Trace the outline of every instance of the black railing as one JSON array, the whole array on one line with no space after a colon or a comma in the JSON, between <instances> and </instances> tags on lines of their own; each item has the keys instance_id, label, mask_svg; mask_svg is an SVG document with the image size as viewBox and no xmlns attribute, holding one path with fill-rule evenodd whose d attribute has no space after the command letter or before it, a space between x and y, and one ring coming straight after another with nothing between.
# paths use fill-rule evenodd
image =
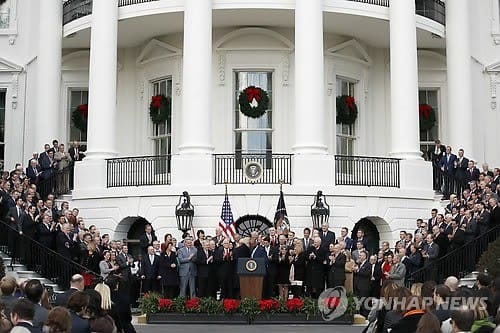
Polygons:
<instances>
[{"instance_id":1,"label":"black railing","mask_svg":"<svg viewBox=\"0 0 500 333\"><path fill-rule=\"evenodd\" d=\"M335 155L335 185L342 185L365 186L394 187L400 187L400 168L399 159L390 158L359 156Z\"/></svg>"},{"instance_id":2,"label":"black railing","mask_svg":"<svg viewBox=\"0 0 500 333\"><path fill-rule=\"evenodd\" d=\"M465 173L461 176L455 172L446 172L442 170L439 166L433 163L433 188L434 190L442 193L444 199L449 199L451 194L456 194L460 199L464 189L468 188L467 179Z\"/></svg>"},{"instance_id":3,"label":"black railing","mask_svg":"<svg viewBox=\"0 0 500 333\"><path fill-rule=\"evenodd\" d=\"M95 279L99 277L98 273L94 272L57 252L22 233L19 233L18 229L14 227L6 221L0 219L0 250L11 257L11 265L16 261L26 266L29 271L33 271L50 280L59 285L60 287L65 289L69 287L69 283L72 275L77 273L91 276Z\"/></svg>"},{"instance_id":4,"label":"black railing","mask_svg":"<svg viewBox=\"0 0 500 333\"><path fill-rule=\"evenodd\" d=\"M214 154L214 159L215 165L214 169L215 173L215 184L222 184L226 182L230 184L278 184L282 182L285 184L291 184L292 178L291 154L275 154L271 153L265 154L249 154L238 153L234 154Z\"/></svg>"},{"instance_id":5,"label":"black railing","mask_svg":"<svg viewBox=\"0 0 500 333\"><path fill-rule=\"evenodd\" d=\"M445 3L438 0L415 0L416 6L416 14L426 17L444 25L445 23ZM92 0L67 0L63 6L63 25L77 19L92 14ZM350 1L363 3L386 7L389 7L389 0L346 0ZM118 5L120 7L137 4L158 1L160 0L119 0Z\"/></svg>"},{"instance_id":6,"label":"black railing","mask_svg":"<svg viewBox=\"0 0 500 333\"><path fill-rule=\"evenodd\" d=\"M63 4L63 25L68 23L79 18L92 14L92 0L69 0ZM118 0L118 7L122 7L132 5L143 3L158 1L160 0Z\"/></svg>"},{"instance_id":7,"label":"black railing","mask_svg":"<svg viewBox=\"0 0 500 333\"><path fill-rule=\"evenodd\" d=\"M73 163L59 170L53 170L52 175L47 178L43 179L43 175L48 171L43 171L39 181L37 184L38 191L44 200L47 196L47 195L51 193L55 195L56 197L65 194L69 194L73 188L73 178L74 164Z\"/></svg>"},{"instance_id":8,"label":"black railing","mask_svg":"<svg viewBox=\"0 0 500 333\"><path fill-rule=\"evenodd\" d=\"M171 155L159 155L157 156L146 156L130 157L107 159L107 187L143 186L154 185L170 185L170 177Z\"/></svg>"},{"instance_id":9,"label":"black railing","mask_svg":"<svg viewBox=\"0 0 500 333\"><path fill-rule=\"evenodd\" d=\"M431 280L441 283L448 277L452 275L461 278L467 274L475 270L480 257L487 249L489 243L497 239L500 234L500 225L492 228L486 232L472 239L461 246L448 252L431 263L426 264L425 261L422 267L407 276L405 285L410 286L415 282L421 282ZM487 227L479 225L478 230L484 229L485 231Z\"/></svg>"},{"instance_id":10,"label":"black railing","mask_svg":"<svg viewBox=\"0 0 500 333\"><path fill-rule=\"evenodd\" d=\"M423 16L439 23L445 25L445 5L442 1L436 0L415 0L416 8L416 14Z\"/></svg>"}]
</instances>

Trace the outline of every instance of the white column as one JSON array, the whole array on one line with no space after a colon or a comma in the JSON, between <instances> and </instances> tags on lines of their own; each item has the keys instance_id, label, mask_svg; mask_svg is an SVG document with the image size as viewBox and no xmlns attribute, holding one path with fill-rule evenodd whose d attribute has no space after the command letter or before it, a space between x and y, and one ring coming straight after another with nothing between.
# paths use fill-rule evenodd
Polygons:
<instances>
[{"instance_id":1,"label":"white column","mask_svg":"<svg viewBox=\"0 0 500 333\"><path fill-rule=\"evenodd\" d=\"M419 126L418 103L418 74L416 28L415 0L397 0L390 2L390 63L391 85L391 131L392 139L391 156L404 159L421 159L421 153L419 147Z\"/></svg>"},{"instance_id":2,"label":"white column","mask_svg":"<svg viewBox=\"0 0 500 333\"><path fill-rule=\"evenodd\" d=\"M325 142L325 104L324 73L323 18L323 0L297 0L295 10L295 132L296 142L293 148L296 154L327 154L327 149Z\"/></svg>"},{"instance_id":3,"label":"white column","mask_svg":"<svg viewBox=\"0 0 500 333\"><path fill-rule=\"evenodd\" d=\"M35 113L36 130L35 131L35 149L41 151L45 143L51 143L53 139L59 139L60 132L58 130L62 124L57 123L61 119L60 110L61 76L62 38L62 0L44 0L39 7L39 29L38 41L39 43L37 61L37 102L38 108Z\"/></svg>"},{"instance_id":4,"label":"white column","mask_svg":"<svg viewBox=\"0 0 500 333\"><path fill-rule=\"evenodd\" d=\"M89 78L89 106L87 140L87 159L94 159L99 160L115 156L116 97L117 79L117 42L118 20L118 0L107 0L105 1L93 1L91 32L90 65Z\"/></svg>"},{"instance_id":5,"label":"white column","mask_svg":"<svg viewBox=\"0 0 500 333\"><path fill-rule=\"evenodd\" d=\"M179 147L179 154L211 154L213 148L211 144L212 100L211 96L213 83L212 76L212 0L185 0L184 17L183 71L183 91L181 120L182 124L181 141Z\"/></svg>"},{"instance_id":6,"label":"white column","mask_svg":"<svg viewBox=\"0 0 500 333\"><path fill-rule=\"evenodd\" d=\"M469 0L454 0L446 2L446 43L447 65L448 97L448 140L443 140L446 144L450 144L456 153L459 148L463 148L467 157L473 157L473 139L471 127L472 121L471 70L470 35L469 30L470 27L468 5Z\"/></svg>"}]
</instances>

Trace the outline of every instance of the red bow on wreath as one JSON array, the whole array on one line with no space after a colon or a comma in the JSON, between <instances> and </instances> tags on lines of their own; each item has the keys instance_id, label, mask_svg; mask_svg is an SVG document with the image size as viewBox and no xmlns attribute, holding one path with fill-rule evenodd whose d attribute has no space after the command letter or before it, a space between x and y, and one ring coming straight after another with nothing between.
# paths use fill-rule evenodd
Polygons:
<instances>
[{"instance_id":1,"label":"red bow on wreath","mask_svg":"<svg viewBox=\"0 0 500 333\"><path fill-rule=\"evenodd\" d=\"M244 90L247 96L248 102L253 102L251 101L255 98L256 101L259 102L261 98L260 91L260 89L258 88L252 88L250 87Z\"/></svg>"},{"instance_id":2,"label":"red bow on wreath","mask_svg":"<svg viewBox=\"0 0 500 333\"><path fill-rule=\"evenodd\" d=\"M158 108L160 108L161 107L162 97L161 95L156 95L158 96L152 96L152 103L153 107Z\"/></svg>"},{"instance_id":3,"label":"red bow on wreath","mask_svg":"<svg viewBox=\"0 0 500 333\"><path fill-rule=\"evenodd\" d=\"M84 104L79 106L79 111L81 115L81 116L86 117L88 117L88 104Z\"/></svg>"},{"instance_id":4,"label":"red bow on wreath","mask_svg":"<svg viewBox=\"0 0 500 333\"><path fill-rule=\"evenodd\" d=\"M431 106L427 104L421 104L423 105L419 105L419 112L420 116L421 116L425 119L429 117L431 109Z\"/></svg>"},{"instance_id":5,"label":"red bow on wreath","mask_svg":"<svg viewBox=\"0 0 500 333\"><path fill-rule=\"evenodd\" d=\"M346 104L349 109L353 109L355 104L355 100L354 97L348 96L346 98Z\"/></svg>"}]
</instances>

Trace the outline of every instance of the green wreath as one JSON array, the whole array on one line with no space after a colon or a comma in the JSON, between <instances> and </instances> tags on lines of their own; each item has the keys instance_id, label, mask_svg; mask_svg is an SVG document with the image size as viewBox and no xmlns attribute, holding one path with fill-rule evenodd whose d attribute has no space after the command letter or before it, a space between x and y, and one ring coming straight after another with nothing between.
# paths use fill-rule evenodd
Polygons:
<instances>
[{"instance_id":1,"label":"green wreath","mask_svg":"<svg viewBox=\"0 0 500 333\"><path fill-rule=\"evenodd\" d=\"M150 117L153 123L156 124L162 123L169 119L171 115L171 98L163 95L155 95L157 96L152 96L150 105L149 110Z\"/></svg>"},{"instance_id":2,"label":"green wreath","mask_svg":"<svg viewBox=\"0 0 500 333\"><path fill-rule=\"evenodd\" d=\"M88 115L88 104L82 104L80 105L79 105L73 110L72 115L72 120L74 127L78 129L83 132L87 131Z\"/></svg>"},{"instance_id":3,"label":"green wreath","mask_svg":"<svg viewBox=\"0 0 500 333\"><path fill-rule=\"evenodd\" d=\"M354 97L346 95L336 97L336 124L345 124L349 125L354 123L357 118L358 112L357 105L356 105Z\"/></svg>"},{"instance_id":4,"label":"green wreath","mask_svg":"<svg viewBox=\"0 0 500 333\"><path fill-rule=\"evenodd\" d=\"M268 108L269 104L269 97L266 91L260 88L253 86L249 86L242 91L239 96L239 104L241 112L248 117L255 118L259 118L265 113ZM252 104L254 100L257 102L257 106L253 106Z\"/></svg>"},{"instance_id":5,"label":"green wreath","mask_svg":"<svg viewBox=\"0 0 500 333\"><path fill-rule=\"evenodd\" d=\"M420 131L426 131L430 130L435 126L436 118L435 112L433 108L428 104L420 104L419 107L419 123Z\"/></svg>"}]
</instances>

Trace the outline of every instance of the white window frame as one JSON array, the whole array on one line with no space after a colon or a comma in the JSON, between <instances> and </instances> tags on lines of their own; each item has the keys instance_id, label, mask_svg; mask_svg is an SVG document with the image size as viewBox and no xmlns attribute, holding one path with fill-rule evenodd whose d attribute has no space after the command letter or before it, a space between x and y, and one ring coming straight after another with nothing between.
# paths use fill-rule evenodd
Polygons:
<instances>
[{"instance_id":1,"label":"white window frame","mask_svg":"<svg viewBox=\"0 0 500 333\"><path fill-rule=\"evenodd\" d=\"M170 132L168 132L169 129L165 120L164 129L166 133L157 134L159 130L158 128L159 124L153 124L151 120L149 119L151 125L150 130L150 137L152 145L152 149L153 155L164 155L160 153L160 141L166 138L166 154L169 155L172 153L172 115L171 113ZM174 99L172 98L173 92L173 80L171 76L167 76L159 78L150 81L151 97L163 93L160 90L159 86L161 82L165 82L165 90L164 95L171 98L171 102ZM170 92L169 89L169 84L170 86ZM173 111L173 105L172 108Z\"/></svg>"},{"instance_id":2,"label":"white window frame","mask_svg":"<svg viewBox=\"0 0 500 333\"><path fill-rule=\"evenodd\" d=\"M67 147L71 147L71 143L74 139L71 134L72 122L72 113L76 107L72 103L72 92L78 91L81 92L87 92L87 102L80 100L80 103L78 105L84 104L88 104L88 97L89 91L88 87L77 86L67 87L67 100L68 100L67 104L68 134L68 140ZM80 143L80 146L86 147L88 138L88 128L87 130L87 140L82 140L82 136L80 133L80 137L76 140ZM78 129L74 129L82 133Z\"/></svg>"},{"instance_id":3,"label":"white window frame","mask_svg":"<svg viewBox=\"0 0 500 333\"><path fill-rule=\"evenodd\" d=\"M430 147L434 146L434 140L438 139L440 138L441 124L440 120L441 118L441 109L440 104L441 96L441 92L440 88L436 87L419 87L419 104L427 104L431 105L434 110L435 114L436 120L434 127L436 127L436 137L432 139L432 137L422 141L420 135L420 129L419 132L419 144L420 148L424 155L422 156L427 156L427 152ZM426 98L426 101L420 101L420 94L422 91L429 92L436 92L436 105L431 104L428 102L428 98ZM429 135L429 131L427 131L427 135Z\"/></svg>"},{"instance_id":4,"label":"white window frame","mask_svg":"<svg viewBox=\"0 0 500 333\"><path fill-rule=\"evenodd\" d=\"M358 136L357 135L357 119L352 125L337 124L335 120L336 130L336 137L335 141L336 149L336 154L343 155L354 156L356 149ZM356 95L356 91L359 80L337 75L335 79L336 90L336 98L341 95L345 94L339 87L339 82L347 82L348 86L348 90L347 95L355 97ZM351 141L350 148L351 146L351 150L341 154L339 140L344 140ZM343 132L345 128L349 128L347 132ZM357 103L358 107L358 116L359 114L359 103ZM336 115L336 109L335 107L335 111L334 115ZM336 101L334 106L336 107ZM349 143L347 146L349 147Z\"/></svg>"}]
</instances>

